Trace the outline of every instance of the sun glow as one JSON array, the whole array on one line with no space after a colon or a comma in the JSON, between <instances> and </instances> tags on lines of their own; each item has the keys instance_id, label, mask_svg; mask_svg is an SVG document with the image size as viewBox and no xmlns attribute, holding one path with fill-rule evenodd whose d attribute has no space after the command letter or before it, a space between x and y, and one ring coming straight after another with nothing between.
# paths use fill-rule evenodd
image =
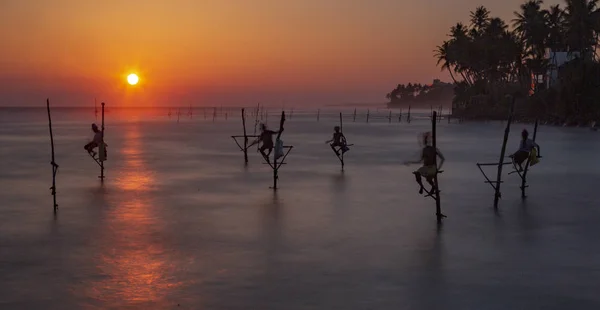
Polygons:
<instances>
[{"instance_id":1,"label":"sun glow","mask_svg":"<svg viewBox=\"0 0 600 310\"><path fill-rule=\"evenodd\" d=\"M131 85L135 85L139 82L139 78L136 74L132 73L127 76L127 82Z\"/></svg>"}]
</instances>

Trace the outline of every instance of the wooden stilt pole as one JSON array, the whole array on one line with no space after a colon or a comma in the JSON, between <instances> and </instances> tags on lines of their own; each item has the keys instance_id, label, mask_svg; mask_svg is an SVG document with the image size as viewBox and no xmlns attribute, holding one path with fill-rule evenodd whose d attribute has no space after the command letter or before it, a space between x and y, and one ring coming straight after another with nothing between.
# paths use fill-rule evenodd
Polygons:
<instances>
[{"instance_id":1,"label":"wooden stilt pole","mask_svg":"<svg viewBox=\"0 0 600 310\"><path fill-rule=\"evenodd\" d=\"M369 122L370 110L368 109L366 117L366 122L368 123Z\"/></svg>"},{"instance_id":2,"label":"wooden stilt pole","mask_svg":"<svg viewBox=\"0 0 600 310\"><path fill-rule=\"evenodd\" d=\"M498 165L497 179L496 181L494 203L494 209L498 210L498 202L501 196L501 190L500 192L502 174L502 170L504 163L505 154L507 141L509 136L511 123L512 123L515 101L516 100L515 96L511 96L511 100L510 108L505 131L499 160Z\"/></svg>"},{"instance_id":3,"label":"wooden stilt pole","mask_svg":"<svg viewBox=\"0 0 600 310\"><path fill-rule=\"evenodd\" d=\"M527 183L527 179L526 179L529 166L530 166L530 159L528 158L522 175L521 192L521 196L524 200L526 197L525 189L529 186L525 183ZM536 119L534 126L533 138L531 139L535 142L537 134L538 125L539 121L540 120Z\"/></svg>"},{"instance_id":4,"label":"wooden stilt pole","mask_svg":"<svg viewBox=\"0 0 600 310\"><path fill-rule=\"evenodd\" d=\"M317 122L319 122L320 118L320 109L318 109L317 114Z\"/></svg>"},{"instance_id":5,"label":"wooden stilt pole","mask_svg":"<svg viewBox=\"0 0 600 310\"><path fill-rule=\"evenodd\" d=\"M291 111L290 116L290 120L293 118L294 108L292 108Z\"/></svg>"},{"instance_id":6,"label":"wooden stilt pole","mask_svg":"<svg viewBox=\"0 0 600 310\"><path fill-rule=\"evenodd\" d=\"M399 118L398 119L400 124L402 120L402 108L400 108L399 111Z\"/></svg>"},{"instance_id":7,"label":"wooden stilt pole","mask_svg":"<svg viewBox=\"0 0 600 310\"><path fill-rule=\"evenodd\" d=\"M104 144L105 138L105 104L103 101L101 104L101 112L102 118L101 123L102 139L102 143ZM100 181L103 182L105 177L104 174L104 160L99 160L100 161L101 175L98 177L102 180ZM99 158L104 158L104 154L100 152L106 152L105 147L104 145L100 146L99 147Z\"/></svg>"},{"instance_id":8,"label":"wooden stilt pole","mask_svg":"<svg viewBox=\"0 0 600 310\"><path fill-rule=\"evenodd\" d=\"M411 121L411 105L409 105L407 117L407 123L410 123Z\"/></svg>"},{"instance_id":9,"label":"wooden stilt pole","mask_svg":"<svg viewBox=\"0 0 600 310\"><path fill-rule=\"evenodd\" d=\"M53 205L54 213L56 214L58 206L56 196L56 175L59 167L57 163L56 165L55 158L54 145L53 136L52 123L50 110L49 99L47 99L47 109L49 124L49 130L51 145L51 155L52 177L52 187L50 187L51 193L53 197Z\"/></svg>"},{"instance_id":10,"label":"wooden stilt pole","mask_svg":"<svg viewBox=\"0 0 600 310\"><path fill-rule=\"evenodd\" d=\"M343 116L341 112L340 113L339 115L340 119L340 133L344 134L343 133ZM344 154L343 149L341 149L340 160L341 160L342 170L344 170Z\"/></svg>"},{"instance_id":11,"label":"wooden stilt pole","mask_svg":"<svg viewBox=\"0 0 600 310\"><path fill-rule=\"evenodd\" d=\"M353 118L353 122L357 121L356 120L356 108L354 109Z\"/></svg>"},{"instance_id":12,"label":"wooden stilt pole","mask_svg":"<svg viewBox=\"0 0 600 310\"><path fill-rule=\"evenodd\" d=\"M434 181L435 187L434 191L434 196L436 203L436 215L438 223L441 223L442 219L446 216L442 214L441 209L440 189L439 184L438 178L439 172L436 172L434 176ZM437 115L436 111L433 111L432 118L432 144L433 148L437 150L437 133L436 129ZM437 154L435 157L434 164L437 170Z\"/></svg>"},{"instance_id":13,"label":"wooden stilt pole","mask_svg":"<svg viewBox=\"0 0 600 310\"><path fill-rule=\"evenodd\" d=\"M245 114L245 110L246 109L242 108L242 121L243 125L244 143L244 157L246 165L248 162L248 156L247 152L248 144L248 139L246 129Z\"/></svg>"},{"instance_id":14,"label":"wooden stilt pole","mask_svg":"<svg viewBox=\"0 0 600 310\"><path fill-rule=\"evenodd\" d=\"M392 120L392 112L390 109L389 114L389 118L388 116L389 122L390 124Z\"/></svg>"},{"instance_id":15,"label":"wooden stilt pole","mask_svg":"<svg viewBox=\"0 0 600 310\"><path fill-rule=\"evenodd\" d=\"M278 172L279 166L277 160L278 160L277 155L276 157L274 153L273 159L274 157L273 164L273 189L277 191ZM284 129L285 116L285 112L283 110L282 112L280 122L280 126L276 141L276 144L280 139L281 135Z\"/></svg>"}]
</instances>

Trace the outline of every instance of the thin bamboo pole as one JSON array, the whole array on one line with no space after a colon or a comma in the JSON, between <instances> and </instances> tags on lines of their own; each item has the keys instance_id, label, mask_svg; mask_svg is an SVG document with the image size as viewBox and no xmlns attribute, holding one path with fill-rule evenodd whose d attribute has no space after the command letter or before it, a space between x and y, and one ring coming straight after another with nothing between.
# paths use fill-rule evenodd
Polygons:
<instances>
[{"instance_id":1,"label":"thin bamboo pole","mask_svg":"<svg viewBox=\"0 0 600 310\"><path fill-rule=\"evenodd\" d=\"M528 187L526 183L527 183L527 175L528 169L530 165L530 159L528 158L522 175L521 192L521 196L523 199L527 197L526 196L525 189ZM535 142L537 134L538 125L539 121L537 118L534 125L533 139L531 139Z\"/></svg>"},{"instance_id":2,"label":"thin bamboo pole","mask_svg":"<svg viewBox=\"0 0 600 310\"><path fill-rule=\"evenodd\" d=\"M105 144L104 143L105 133L105 104L103 101L101 104L101 109L102 120L101 125L102 135L102 139L101 143ZM101 176L100 174L100 178L103 183L105 177L104 174L104 161L100 160ZM101 150L99 145L99 152L106 152L105 147L103 144ZM99 154L99 158L104 156L104 154Z\"/></svg>"},{"instance_id":3,"label":"thin bamboo pole","mask_svg":"<svg viewBox=\"0 0 600 310\"><path fill-rule=\"evenodd\" d=\"M274 153L273 159L274 157L273 164L273 189L277 191L278 171L279 166L277 162L278 158L277 158ZM283 111L282 111L279 130L276 141L276 144L278 140L279 141L281 136L284 129L285 116L285 112Z\"/></svg>"},{"instance_id":4,"label":"thin bamboo pole","mask_svg":"<svg viewBox=\"0 0 600 310\"><path fill-rule=\"evenodd\" d=\"M244 157L246 165L248 162L248 156L247 151L248 145L247 147L248 141L248 139L246 129L245 114L245 110L246 109L242 108L242 119L244 138Z\"/></svg>"},{"instance_id":5,"label":"thin bamboo pole","mask_svg":"<svg viewBox=\"0 0 600 310\"><path fill-rule=\"evenodd\" d=\"M444 216L441 211L441 203L439 183L438 176L439 172L436 172L434 176L435 192L434 192L436 204L436 215L438 223L441 223L441 221ZM432 116L432 145L435 150L437 150L437 132L436 128L437 118L437 114L434 110ZM434 164L437 170L437 153L434 160Z\"/></svg>"},{"instance_id":6,"label":"thin bamboo pole","mask_svg":"<svg viewBox=\"0 0 600 310\"><path fill-rule=\"evenodd\" d=\"M500 190L501 186L502 170L504 163L505 154L507 141L509 136L513 115L515 102L515 96L511 96L512 101L510 105L510 109L505 130L500 156L498 164L498 170L496 182L494 202L494 209L498 209L498 202L501 196L501 192Z\"/></svg>"},{"instance_id":7,"label":"thin bamboo pole","mask_svg":"<svg viewBox=\"0 0 600 310\"><path fill-rule=\"evenodd\" d=\"M343 116L341 112L339 113L340 123L340 133L344 134L343 133ZM342 148L340 158L341 160L342 170L344 170L344 151Z\"/></svg>"},{"instance_id":8,"label":"thin bamboo pole","mask_svg":"<svg viewBox=\"0 0 600 310\"><path fill-rule=\"evenodd\" d=\"M53 136L52 123L51 116L49 99L47 99L47 109L49 124L49 130L51 145L51 155L52 177L52 187L50 188L53 199L53 208L55 215L58 207L56 196L56 175L59 167L55 160L55 152Z\"/></svg>"}]
</instances>

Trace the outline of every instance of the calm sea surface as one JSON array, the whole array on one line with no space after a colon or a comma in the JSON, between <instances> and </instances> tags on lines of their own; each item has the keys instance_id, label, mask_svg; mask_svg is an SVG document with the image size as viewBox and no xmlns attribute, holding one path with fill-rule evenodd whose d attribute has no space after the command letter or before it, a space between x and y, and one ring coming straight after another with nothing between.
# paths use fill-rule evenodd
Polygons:
<instances>
[{"instance_id":1,"label":"calm sea surface","mask_svg":"<svg viewBox=\"0 0 600 310\"><path fill-rule=\"evenodd\" d=\"M418 195L411 170L401 163L418 155L417 134L431 128L427 119L398 123L396 110L391 124L385 118L387 111L372 112L369 124L362 110L353 123L352 110L345 111L344 132L354 146L347 155L345 172L326 143L339 119L333 111L322 111L317 123L315 110L289 116L282 139L294 148L279 172L279 191L271 191L272 172L253 148L247 168L231 136L243 133L238 110L212 119L212 111L197 110L191 119L183 110L178 124L176 110L170 119L166 110L106 110L106 138L109 154L104 185L98 180L99 168L82 147L92 135L89 124L96 121L93 110L53 109L56 161L60 166L57 181L59 210L56 216L52 212L50 150L46 109L0 109L0 309L477 309L600 309L600 200L597 193L600 180L600 135L589 130L540 126L537 138L545 158L530 171L527 201L520 200L520 179L506 165L499 213L493 210L493 193L474 163L497 161L505 125L497 123L438 124L438 145L447 159L440 181L443 211L448 217L440 228L435 223L435 201ZM521 130L533 126L514 123L507 151L515 151ZM267 122L274 129L278 128L278 116L274 109ZM249 116L247 127L254 133L255 116ZM490 176L495 176L495 167L488 167Z\"/></svg>"}]
</instances>

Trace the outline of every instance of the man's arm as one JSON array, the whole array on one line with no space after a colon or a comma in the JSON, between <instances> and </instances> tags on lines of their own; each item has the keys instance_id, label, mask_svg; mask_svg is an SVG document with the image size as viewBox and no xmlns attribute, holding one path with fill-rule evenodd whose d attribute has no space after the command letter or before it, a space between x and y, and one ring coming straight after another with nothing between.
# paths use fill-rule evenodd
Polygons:
<instances>
[{"instance_id":1,"label":"man's arm","mask_svg":"<svg viewBox=\"0 0 600 310\"><path fill-rule=\"evenodd\" d=\"M443 155L438 148L437 150L436 148L436 152L438 156L439 156L441 160L439 164L437 169L440 170L441 170L442 167L445 161L445 157Z\"/></svg>"},{"instance_id":2,"label":"man's arm","mask_svg":"<svg viewBox=\"0 0 600 310\"><path fill-rule=\"evenodd\" d=\"M326 141L325 143L330 143L334 141L335 139L335 134L334 137L331 139Z\"/></svg>"}]
</instances>

